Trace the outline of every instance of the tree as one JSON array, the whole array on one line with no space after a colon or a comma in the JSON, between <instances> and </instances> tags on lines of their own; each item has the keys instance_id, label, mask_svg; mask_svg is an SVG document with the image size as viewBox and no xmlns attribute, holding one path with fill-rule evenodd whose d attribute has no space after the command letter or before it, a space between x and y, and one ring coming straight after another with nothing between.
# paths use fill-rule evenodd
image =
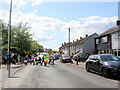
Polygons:
<instances>
[{"instance_id":1,"label":"tree","mask_svg":"<svg viewBox=\"0 0 120 90\"><path fill-rule=\"evenodd\" d=\"M38 52L39 50L39 45L37 41L31 41L31 48L30 49L31 53Z\"/></svg>"},{"instance_id":2,"label":"tree","mask_svg":"<svg viewBox=\"0 0 120 90\"><path fill-rule=\"evenodd\" d=\"M5 24L0 18L0 41L1 39L0 43L0 45L1 43L0 48L2 52L1 52L3 56L6 54L7 54L7 50L8 38L7 33L8 35L7 24Z\"/></svg>"},{"instance_id":3,"label":"tree","mask_svg":"<svg viewBox=\"0 0 120 90\"><path fill-rule=\"evenodd\" d=\"M20 23L16 26L12 26L11 29L11 46L10 44L11 48L10 46L12 52L16 52L21 54L22 55L28 54L30 53L37 52L39 49L39 45L37 41L32 40L31 36L33 36L28 32L30 31L30 27L27 27L27 23L25 24ZM8 28L7 24L3 23L2 19L1 21L0 19L0 32L2 32L2 50L7 51L8 37Z\"/></svg>"},{"instance_id":4,"label":"tree","mask_svg":"<svg viewBox=\"0 0 120 90\"><path fill-rule=\"evenodd\" d=\"M18 26L17 26L13 28L12 27L12 31L11 36L12 34L11 41L11 45L12 47L10 48L16 48L18 52L19 53L24 55L25 54L29 54L31 45L32 37L31 39L31 34L29 33L29 29L31 28L27 27L27 24L23 25L21 24L23 23L19 23Z\"/></svg>"}]
</instances>

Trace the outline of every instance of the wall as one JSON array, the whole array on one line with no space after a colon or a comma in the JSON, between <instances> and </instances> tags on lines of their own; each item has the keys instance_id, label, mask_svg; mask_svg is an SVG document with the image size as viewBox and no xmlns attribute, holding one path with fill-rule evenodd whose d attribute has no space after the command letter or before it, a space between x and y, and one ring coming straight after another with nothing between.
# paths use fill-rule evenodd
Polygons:
<instances>
[{"instance_id":1,"label":"wall","mask_svg":"<svg viewBox=\"0 0 120 90\"><path fill-rule=\"evenodd\" d=\"M95 51L95 47L94 38L98 35L96 34L93 35L89 38L83 43L83 53L90 53Z\"/></svg>"},{"instance_id":2,"label":"wall","mask_svg":"<svg viewBox=\"0 0 120 90\"><path fill-rule=\"evenodd\" d=\"M118 34L119 33L115 33L113 34L112 35L112 49L120 49L120 33Z\"/></svg>"}]
</instances>

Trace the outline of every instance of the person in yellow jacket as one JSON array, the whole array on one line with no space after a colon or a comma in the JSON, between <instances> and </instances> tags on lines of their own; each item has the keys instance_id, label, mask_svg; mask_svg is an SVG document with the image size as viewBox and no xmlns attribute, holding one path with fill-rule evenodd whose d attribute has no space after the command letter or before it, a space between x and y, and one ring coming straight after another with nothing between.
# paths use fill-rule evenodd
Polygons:
<instances>
[{"instance_id":1,"label":"person in yellow jacket","mask_svg":"<svg viewBox=\"0 0 120 90\"><path fill-rule=\"evenodd\" d=\"M48 66L47 65L49 61L49 55L44 55L44 66Z\"/></svg>"}]
</instances>

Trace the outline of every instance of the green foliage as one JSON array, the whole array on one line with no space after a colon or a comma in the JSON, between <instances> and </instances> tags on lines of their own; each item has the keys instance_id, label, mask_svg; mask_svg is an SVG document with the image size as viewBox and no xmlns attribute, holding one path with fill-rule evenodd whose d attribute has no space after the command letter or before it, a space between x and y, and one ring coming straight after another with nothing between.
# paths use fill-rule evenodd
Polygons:
<instances>
[{"instance_id":1,"label":"green foliage","mask_svg":"<svg viewBox=\"0 0 120 90\"><path fill-rule=\"evenodd\" d=\"M37 41L31 41L31 46L30 51L33 52L38 52L39 48L39 43L38 45Z\"/></svg>"},{"instance_id":2,"label":"green foliage","mask_svg":"<svg viewBox=\"0 0 120 90\"><path fill-rule=\"evenodd\" d=\"M29 33L30 29L31 28L27 27L27 22L24 26L22 23L20 23L16 26L12 26L11 29L11 40L10 47L11 45L10 49L11 47L11 52L16 52L21 54L22 55L23 55L36 52L39 50L39 45L37 41L32 40L31 36L33 36ZM2 50L7 50L8 38L8 33L7 35L8 31L8 26L0 20L0 30L2 33Z\"/></svg>"}]
</instances>

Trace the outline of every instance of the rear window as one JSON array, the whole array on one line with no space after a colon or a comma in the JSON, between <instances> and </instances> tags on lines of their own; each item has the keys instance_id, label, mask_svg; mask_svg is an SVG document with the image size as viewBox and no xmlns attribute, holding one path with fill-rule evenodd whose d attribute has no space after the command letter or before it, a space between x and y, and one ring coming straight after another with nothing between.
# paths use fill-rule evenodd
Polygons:
<instances>
[{"instance_id":1,"label":"rear window","mask_svg":"<svg viewBox=\"0 0 120 90\"><path fill-rule=\"evenodd\" d=\"M79 54L80 57L87 57L89 55L85 54Z\"/></svg>"},{"instance_id":2,"label":"rear window","mask_svg":"<svg viewBox=\"0 0 120 90\"><path fill-rule=\"evenodd\" d=\"M120 60L120 58L119 58L114 55L104 55L99 57L102 59L100 60L105 61L116 61Z\"/></svg>"}]
</instances>

